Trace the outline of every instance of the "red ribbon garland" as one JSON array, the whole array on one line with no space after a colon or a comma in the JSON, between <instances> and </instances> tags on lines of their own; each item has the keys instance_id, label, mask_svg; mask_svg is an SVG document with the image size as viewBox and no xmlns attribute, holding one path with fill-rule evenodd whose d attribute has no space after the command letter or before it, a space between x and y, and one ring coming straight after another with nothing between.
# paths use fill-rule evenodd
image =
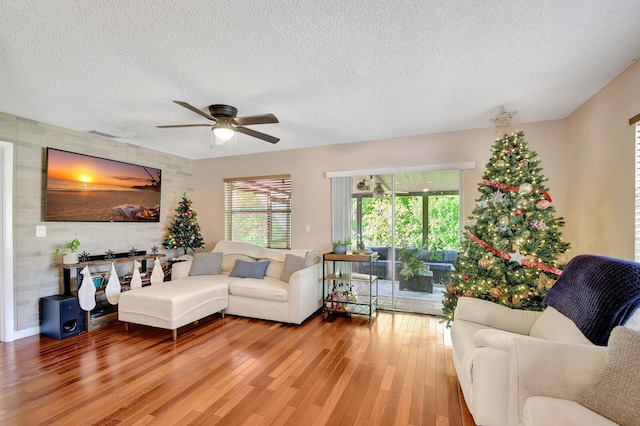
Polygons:
<instances>
[{"instance_id":1,"label":"red ribbon garland","mask_svg":"<svg viewBox=\"0 0 640 426\"><path fill-rule=\"evenodd\" d=\"M509 191L519 191L519 187L515 186L510 186L503 184L499 183L495 183L485 179L481 181L486 185ZM550 202L552 201L552 200L548 192L542 189L534 188L532 190L541 193L545 199L546 200Z\"/></svg>"},{"instance_id":2,"label":"red ribbon garland","mask_svg":"<svg viewBox=\"0 0 640 426\"><path fill-rule=\"evenodd\" d=\"M505 260L510 261L512 256L507 253L503 252L491 246L479 238L472 234L470 230L467 230L467 234L471 240L472 240L483 247L493 252ZM527 259L522 259L519 264L526 266L535 267L546 272L552 273L559 276L562 274L562 270L543 264L531 261Z\"/></svg>"}]
</instances>

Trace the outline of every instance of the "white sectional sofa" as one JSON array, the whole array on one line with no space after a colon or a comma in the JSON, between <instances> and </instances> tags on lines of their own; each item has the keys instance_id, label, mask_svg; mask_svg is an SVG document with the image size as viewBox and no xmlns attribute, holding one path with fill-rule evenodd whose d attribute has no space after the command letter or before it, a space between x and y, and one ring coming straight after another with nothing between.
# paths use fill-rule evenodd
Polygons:
<instances>
[{"instance_id":1,"label":"white sectional sofa","mask_svg":"<svg viewBox=\"0 0 640 426\"><path fill-rule=\"evenodd\" d=\"M173 330L175 341L177 328L216 312L294 324L300 324L320 308L322 303L322 272L318 254L314 250L300 249L285 250L269 249L246 243L219 241L211 253L197 253L193 259L173 264L172 281L129 291L121 294L118 316L121 321L165 328ZM263 265L267 266L263 276L253 274Z\"/></svg>"}]
</instances>

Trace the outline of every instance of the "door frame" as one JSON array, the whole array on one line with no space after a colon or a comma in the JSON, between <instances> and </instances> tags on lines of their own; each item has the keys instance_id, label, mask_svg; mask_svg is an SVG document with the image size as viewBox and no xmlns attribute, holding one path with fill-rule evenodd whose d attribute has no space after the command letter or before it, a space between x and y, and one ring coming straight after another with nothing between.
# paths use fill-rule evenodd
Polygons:
<instances>
[{"instance_id":1,"label":"door frame","mask_svg":"<svg viewBox=\"0 0 640 426\"><path fill-rule=\"evenodd\" d=\"M13 214L13 144L0 140L0 161L2 168L0 175L0 225L1 229L0 262L1 267L0 282L0 341L9 342L14 340L14 330L15 326L14 311L13 259L14 255L13 248L13 229L12 224Z\"/></svg>"}]
</instances>

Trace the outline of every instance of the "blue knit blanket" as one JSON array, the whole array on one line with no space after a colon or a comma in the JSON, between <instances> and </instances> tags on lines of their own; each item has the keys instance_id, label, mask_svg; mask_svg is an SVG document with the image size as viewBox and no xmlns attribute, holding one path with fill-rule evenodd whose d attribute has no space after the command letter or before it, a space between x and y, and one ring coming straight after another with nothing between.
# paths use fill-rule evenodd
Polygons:
<instances>
[{"instance_id":1,"label":"blue knit blanket","mask_svg":"<svg viewBox=\"0 0 640 426\"><path fill-rule=\"evenodd\" d=\"M640 263L619 259L594 255L579 255L572 259L566 266L561 276L546 295L544 302L547 306L551 306L572 320L587 338L596 345L606 346L611 330L616 326L624 324L640 306Z\"/></svg>"}]
</instances>

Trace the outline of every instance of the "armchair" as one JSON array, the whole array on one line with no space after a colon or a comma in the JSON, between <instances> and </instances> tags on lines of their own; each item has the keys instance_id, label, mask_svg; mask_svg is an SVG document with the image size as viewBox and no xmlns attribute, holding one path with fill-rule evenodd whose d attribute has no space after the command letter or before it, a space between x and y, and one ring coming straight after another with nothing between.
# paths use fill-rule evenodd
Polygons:
<instances>
[{"instance_id":1,"label":"armchair","mask_svg":"<svg viewBox=\"0 0 640 426\"><path fill-rule=\"evenodd\" d=\"M510 370L512 345L516 337L519 342L556 342L598 350L594 344L604 345L615 325L635 324L640 315L640 264L623 260L583 254L571 260L561 276L545 298L546 309L542 312L515 310L485 300L463 297L458 300L451 331L453 362L464 397L476 424L486 426L515 425L513 419L522 401L515 401L510 396L509 385L520 379L517 371Z\"/></svg>"},{"instance_id":2,"label":"armchair","mask_svg":"<svg viewBox=\"0 0 640 426\"><path fill-rule=\"evenodd\" d=\"M509 393L510 403L509 424L514 425L543 426L599 425L608 426L617 424L577 403L596 378L602 369L607 348L597 346L551 342L539 339L527 339L513 338L511 350Z\"/></svg>"}]
</instances>

